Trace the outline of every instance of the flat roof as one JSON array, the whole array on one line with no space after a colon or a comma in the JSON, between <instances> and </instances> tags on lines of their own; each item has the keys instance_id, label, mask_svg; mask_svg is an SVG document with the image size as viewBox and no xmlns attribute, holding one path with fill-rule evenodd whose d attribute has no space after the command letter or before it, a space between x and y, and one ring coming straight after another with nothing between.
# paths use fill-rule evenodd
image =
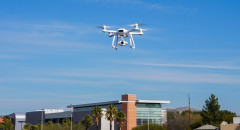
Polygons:
<instances>
[{"instance_id":1,"label":"flat roof","mask_svg":"<svg viewBox=\"0 0 240 130\"><path fill-rule=\"evenodd\" d=\"M119 104L120 102L120 100L116 100L114 101L101 102L95 103L83 104L75 105L67 106L68 108L75 107L85 107L98 106L106 105L111 104Z\"/></svg>"},{"instance_id":2,"label":"flat roof","mask_svg":"<svg viewBox=\"0 0 240 130\"><path fill-rule=\"evenodd\" d=\"M137 100L138 103L150 103L148 104L153 103L166 104L170 104L170 101L166 101L154 100Z\"/></svg>"},{"instance_id":3,"label":"flat roof","mask_svg":"<svg viewBox=\"0 0 240 130\"><path fill-rule=\"evenodd\" d=\"M66 106L69 108L74 107L72 108L81 107L87 107L96 106L100 106L112 104L119 104L123 102L135 102L133 101L126 101L116 100L114 101L100 102L96 103L82 104L76 105ZM169 101L154 100L136 100L137 103L141 103L156 104L168 104L171 102Z\"/></svg>"}]
</instances>

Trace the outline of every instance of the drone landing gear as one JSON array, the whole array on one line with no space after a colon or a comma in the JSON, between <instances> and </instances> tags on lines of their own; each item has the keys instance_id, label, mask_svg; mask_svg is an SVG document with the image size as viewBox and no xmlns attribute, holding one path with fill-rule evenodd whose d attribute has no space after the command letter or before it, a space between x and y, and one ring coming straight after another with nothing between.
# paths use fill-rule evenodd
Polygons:
<instances>
[{"instance_id":1,"label":"drone landing gear","mask_svg":"<svg viewBox=\"0 0 240 130\"><path fill-rule=\"evenodd\" d=\"M129 37L130 41L130 47L133 49L135 49L135 44L131 33L130 35L130 39Z\"/></svg>"}]
</instances>

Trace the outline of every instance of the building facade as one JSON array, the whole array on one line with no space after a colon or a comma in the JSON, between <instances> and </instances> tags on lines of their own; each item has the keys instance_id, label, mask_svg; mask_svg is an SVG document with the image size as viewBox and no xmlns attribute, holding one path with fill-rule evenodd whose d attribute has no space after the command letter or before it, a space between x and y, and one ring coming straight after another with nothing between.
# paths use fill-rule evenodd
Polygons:
<instances>
[{"instance_id":1,"label":"building facade","mask_svg":"<svg viewBox=\"0 0 240 130\"><path fill-rule=\"evenodd\" d=\"M14 130L22 130L25 124L26 117L25 113L13 113L9 115L12 121L14 126Z\"/></svg>"},{"instance_id":2,"label":"building facade","mask_svg":"<svg viewBox=\"0 0 240 130\"><path fill-rule=\"evenodd\" d=\"M87 104L73 105L67 107L72 108L73 108L73 122L78 122L83 119L82 118L88 114L92 115L91 114L93 107L98 106L102 108L105 111L108 106L108 105L112 104L116 106L117 107L119 111L121 111L125 113L127 118L127 122L123 128L123 130L130 130L135 127L143 124L152 123L161 125L162 124L166 122L166 112L162 109L162 105L165 104L169 104L170 102L171 101L150 100L137 100L136 95L134 94L125 94L127 95L122 95L122 99L120 100L111 101L107 102L103 102ZM100 121L100 125L101 129L109 129L110 123L110 122L105 119L105 115L103 112L103 116ZM119 129L115 121L112 125L115 130ZM93 126L89 128L91 129L95 129L92 127L96 127L97 126Z\"/></svg>"}]
</instances>

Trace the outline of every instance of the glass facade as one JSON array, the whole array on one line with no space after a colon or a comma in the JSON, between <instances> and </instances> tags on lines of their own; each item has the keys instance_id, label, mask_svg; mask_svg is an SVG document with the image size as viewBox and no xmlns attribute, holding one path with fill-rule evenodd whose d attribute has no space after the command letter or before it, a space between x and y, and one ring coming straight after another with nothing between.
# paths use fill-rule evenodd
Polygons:
<instances>
[{"instance_id":1,"label":"glass facade","mask_svg":"<svg viewBox=\"0 0 240 130\"><path fill-rule=\"evenodd\" d=\"M137 106L137 124L138 126L146 123L146 125L149 121L149 123L160 124L162 123L161 114L162 114L161 111L161 104L150 104L142 103L138 103Z\"/></svg>"}]
</instances>

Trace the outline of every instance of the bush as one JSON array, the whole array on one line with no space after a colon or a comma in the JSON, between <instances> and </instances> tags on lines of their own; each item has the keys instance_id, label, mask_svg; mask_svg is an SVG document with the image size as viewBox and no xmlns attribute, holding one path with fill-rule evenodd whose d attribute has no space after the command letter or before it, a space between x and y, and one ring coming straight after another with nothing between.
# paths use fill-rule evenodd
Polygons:
<instances>
[{"instance_id":1,"label":"bush","mask_svg":"<svg viewBox=\"0 0 240 130\"><path fill-rule=\"evenodd\" d=\"M156 124L149 124L149 130L166 130L166 128L167 127L163 126ZM148 130L148 124L144 124L140 126L138 126L132 129L133 130Z\"/></svg>"}]
</instances>

